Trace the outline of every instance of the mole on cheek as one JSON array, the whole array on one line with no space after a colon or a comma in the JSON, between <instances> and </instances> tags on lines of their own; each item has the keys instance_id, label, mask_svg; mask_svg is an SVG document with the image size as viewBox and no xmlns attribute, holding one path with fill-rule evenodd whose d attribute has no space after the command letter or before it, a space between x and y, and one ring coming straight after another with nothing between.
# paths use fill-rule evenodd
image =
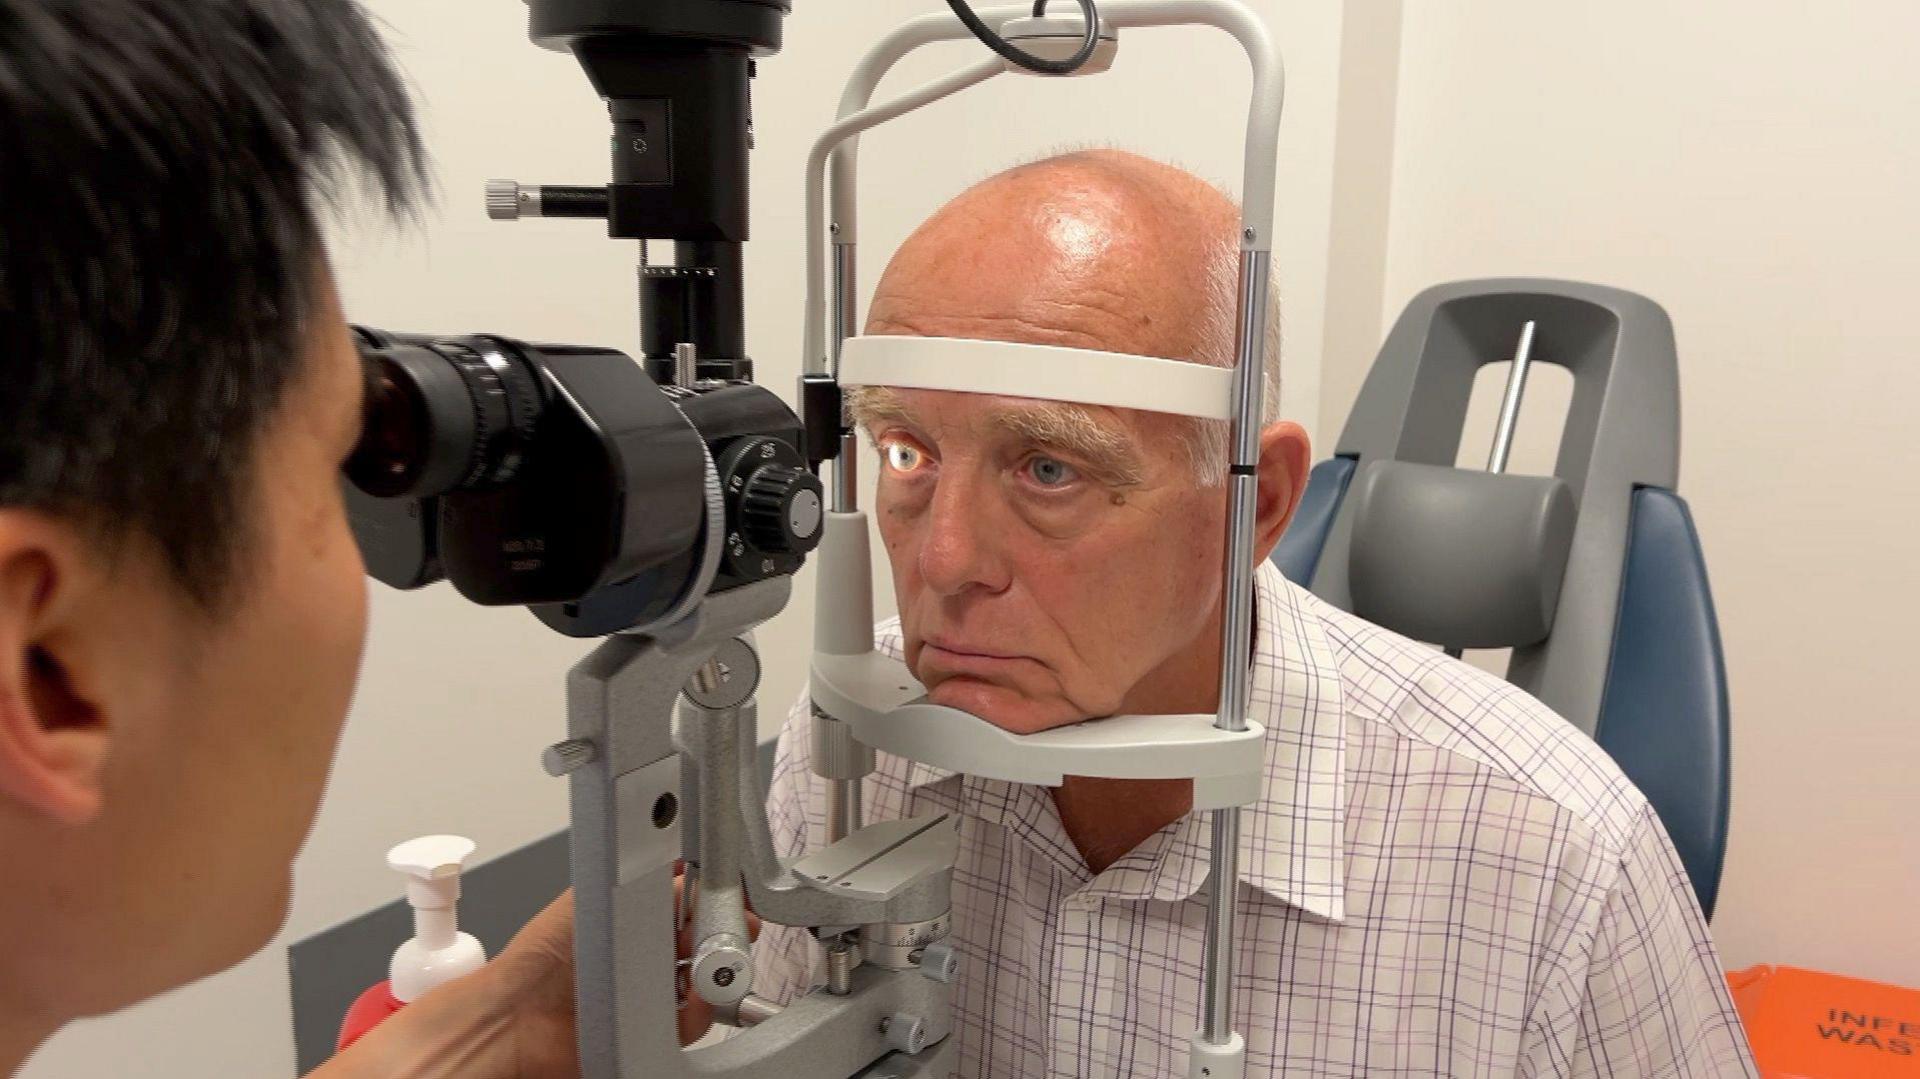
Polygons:
<instances>
[{"instance_id":1,"label":"mole on cheek","mask_svg":"<svg viewBox=\"0 0 1920 1079\"><path fill-rule=\"evenodd\" d=\"M1127 500L1125 494L1120 492L1115 492L1110 495L1110 504L1117 507L1125 505Z\"/></svg>"}]
</instances>

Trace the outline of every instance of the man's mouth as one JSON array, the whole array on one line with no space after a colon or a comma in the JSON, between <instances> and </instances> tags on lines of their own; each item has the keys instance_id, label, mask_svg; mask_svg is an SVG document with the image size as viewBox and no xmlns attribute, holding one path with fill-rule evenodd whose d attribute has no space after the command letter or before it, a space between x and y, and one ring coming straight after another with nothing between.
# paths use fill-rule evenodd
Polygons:
<instances>
[{"instance_id":1,"label":"man's mouth","mask_svg":"<svg viewBox=\"0 0 1920 1079\"><path fill-rule=\"evenodd\" d=\"M949 677L972 677L995 682L1004 682L1019 668L1034 661L1031 657L952 638L931 637L923 640L919 662L921 666Z\"/></svg>"},{"instance_id":2,"label":"man's mouth","mask_svg":"<svg viewBox=\"0 0 1920 1079\"><path fill-rule=\"evenodd\" d=\"M1008 660L1030 658L1022 654L997 650L958 639L938 636L930 636L922 640L923 647L934 649L949 656L973 658Z\"/></svg>"}]
</instances>

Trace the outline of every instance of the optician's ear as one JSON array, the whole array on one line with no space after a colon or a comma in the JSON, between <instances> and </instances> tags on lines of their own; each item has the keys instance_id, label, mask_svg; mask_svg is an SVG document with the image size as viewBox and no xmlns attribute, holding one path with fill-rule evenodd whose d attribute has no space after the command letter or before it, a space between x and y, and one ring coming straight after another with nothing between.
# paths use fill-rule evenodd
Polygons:
<instances>
[{"instance_id":1,"label":"optician's ear","mask_svg":"<svg viewBox=\"0 0 1920 1079\"><path fill-rule=\"evenodd\" d=\"M1281 421L1264 428L1261 435L1255 544L1257 562L1264 562L1271 554L1299 505L1305 487L1311 460L1310 440L1301 425L1290 421Z\"/></svg>"},{"instance_id":2,"label":"optician's ear","mask_svg":"<svg viewBox=\"0 0 1920 1079\"><path fill-rule=\"evenodd\" d=\"M108 731L102 712L76 683L71 663L80 641L74 621L87 580L98 577L90 563L93 547L79 531L47 515L30 510L0 509L0 800L12 803L14 809L63 825L82 825L97 816L102 804L102 777L108 749Z\"/></svg>"}]
</instances>

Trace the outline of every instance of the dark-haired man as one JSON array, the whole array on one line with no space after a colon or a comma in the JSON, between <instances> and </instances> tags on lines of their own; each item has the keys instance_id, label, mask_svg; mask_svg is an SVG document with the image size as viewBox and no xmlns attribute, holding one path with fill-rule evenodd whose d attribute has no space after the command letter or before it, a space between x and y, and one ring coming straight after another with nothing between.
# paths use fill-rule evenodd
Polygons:
<instances>
[{"instance_id":1,"label":"dark-haired man","mask_svg":"<svg viewBox=\"0 0 1920 1079\"><path fill-rule=\"evenodd\" d=\"M420 195L423 160L406 95L367 16L349 0L0 0L0 377L0 857L0 1076L68 1020L110 1011L229 966L265 944L285 918L291 862L311 825L354 683L366 619L363 569L342 506L337 469L359 435L362 377L324 255L317 204L322 189L364 178L400 213ZM574 1075L569 909L557 903L487 969L423 998L321 1070L326 1075Z\"/></svg>"}]
</instances>

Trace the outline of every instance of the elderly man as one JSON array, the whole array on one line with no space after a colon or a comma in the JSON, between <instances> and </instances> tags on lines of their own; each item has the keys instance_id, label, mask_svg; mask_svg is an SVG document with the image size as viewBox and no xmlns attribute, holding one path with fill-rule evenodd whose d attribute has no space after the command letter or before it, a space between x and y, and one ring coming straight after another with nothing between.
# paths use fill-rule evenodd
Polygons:
<instances>
[{"instance_id":1,"label":"elderly man","mask_svg":"<svg viewBox=\"0 0 1920 1079\"><path fill-rule=\"evenodd\" d=\"M1498 679L1325 605L1265 564L1258 575L1251 714L1267 728L1265 797L1244 815L1235 1027L1246 1036L1249 1075L1748 1074L1752 1066L1702 918L1668 839L1646 801L1594 745L1536 701ZM938 391L869 390L855 408L881 459L875 512L892 568L901 618L877 628L877 645L904 659L934 699L1020 733L1116 714L1210 712L1217 707L1225 502L1223 426L1150 413ZM989 781L885 757L865 788L873 818L949 809L961 817L952 932L965 961L957 985L958 1074L973 1077L1180 1075L1199 1000L1208 821L1192 811L1190 783L1071 778L1057 790ZM1093 151L1057 157L990 178L943 207L902 246L877 288L867 331L1067 345L1225 365L1231 363L1237 212L1229 200L1191 175L1129 154ZM825 843L824 791L809 769L808 709L796 707L782 737L770 809L777 839L793 853ZM1310 456L1304 431L1271 415L1260 440L1257 552L1270 553L1298 502ZM762 986L785 998L808 987L816 946L802 933L773 927L761 943Z\"/></svg>"}]
</instances>

